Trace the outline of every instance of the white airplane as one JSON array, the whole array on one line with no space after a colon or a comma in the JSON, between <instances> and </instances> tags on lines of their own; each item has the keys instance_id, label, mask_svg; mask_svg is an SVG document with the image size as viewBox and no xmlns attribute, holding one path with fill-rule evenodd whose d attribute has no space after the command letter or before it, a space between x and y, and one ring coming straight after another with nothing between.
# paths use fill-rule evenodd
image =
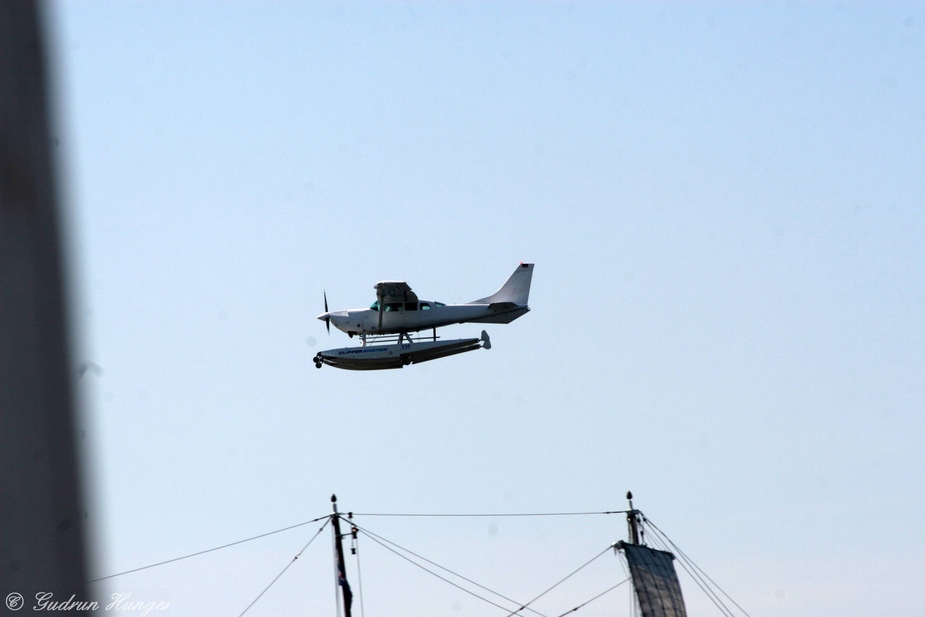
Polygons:
<instances>
[{"instance_id":1,"label":"white airplane","mask_svg":"<svg viewBox=\"0 0 925 617\"><path fill-rule=\"evenodd\" d=\"M313 358L317 369L324 364L354 370L394 368L482 348L490 349L489 337L483 330L481 338L437 341L436 328L463 323L509 323L530 311L528 301L534 264L521 263L501 288L492 295L463 304L445 304L440 302L420 300L405 281L381 281L375 285L377 299L369 308L329 311L325 293L325 312L317 317L325 322L329 333L331 324L351 337L358 335L363 343L361 348L344 348L320 352ZM433 330L433 340L413 339L409 333ZM367 336L378 342L383 340L392 344L368 346ZM383 335L397 335L388 339Z\"/></svg>"}]
</instances>

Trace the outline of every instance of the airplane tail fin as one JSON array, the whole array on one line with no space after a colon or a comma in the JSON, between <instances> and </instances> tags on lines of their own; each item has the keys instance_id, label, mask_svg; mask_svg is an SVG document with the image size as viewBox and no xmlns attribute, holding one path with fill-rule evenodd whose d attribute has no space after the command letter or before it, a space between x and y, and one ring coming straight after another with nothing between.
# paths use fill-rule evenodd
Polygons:
<instances>
[{"instance_id":1,"label":"airplane tail fin","mask_svg":"<svg viewBox=\"0 0 925 617\"><path fill-rule=\"evenodd\" d=\"M495 303L510 302L519 305L527 305L528 301L534 265L531 263L521 263L510 277L501 288L495 293L487 297L474 301L474 303Z\"/></svg>"}]
</instances>

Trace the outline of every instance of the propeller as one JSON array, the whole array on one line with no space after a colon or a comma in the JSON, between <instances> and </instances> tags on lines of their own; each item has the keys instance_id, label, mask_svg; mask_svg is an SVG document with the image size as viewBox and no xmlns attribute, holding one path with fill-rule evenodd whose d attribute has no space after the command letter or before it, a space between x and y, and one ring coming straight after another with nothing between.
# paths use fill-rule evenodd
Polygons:
<instances>
[{"instance_id":1,"label":"propeller","mask_svg":"<svg viewBox=\"0 0 925 617\"><path fill-rule=\"evenodd\" d=\"M331 319L328 313L329 313L328 304L326 296L326 289L324 292L324 303L325 319L326 327L328 335L330 335L330 323Z\"/></svg>"}]
</instances>

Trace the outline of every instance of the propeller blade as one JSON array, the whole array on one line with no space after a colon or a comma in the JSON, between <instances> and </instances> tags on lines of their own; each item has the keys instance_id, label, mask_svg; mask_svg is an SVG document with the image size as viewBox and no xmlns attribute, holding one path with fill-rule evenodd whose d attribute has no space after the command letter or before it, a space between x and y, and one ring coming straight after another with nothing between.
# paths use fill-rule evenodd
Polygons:
<instances>
[{"instance_id":1,"label":"propeller blade","mask_svg":"<svg viewBox=\"0 0 925 617\"><path fill-rule=\"evenodd\" d=\"M331 320L329 314L325 319L327 334L330 335L330 322ZM326 296L326 289L324 292L324 309L326 314L329 313L328 304Z\"/></svg>"}]
</instances>

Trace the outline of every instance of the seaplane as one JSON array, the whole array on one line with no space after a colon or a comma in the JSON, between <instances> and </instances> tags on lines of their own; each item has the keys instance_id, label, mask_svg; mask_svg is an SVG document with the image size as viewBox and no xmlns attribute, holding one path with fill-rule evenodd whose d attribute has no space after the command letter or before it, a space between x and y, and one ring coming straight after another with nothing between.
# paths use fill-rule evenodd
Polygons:
<instances>
[{"instance_id":1,"label":"seaplane","mask_svg":"<svg viewBox=\"0 0 925 617\"><path fill-rule=\"evenodd\" d=\"M324 295L325 311L316 318L324 321L329 335L331 325L351 337L358 336L362 345L317 352L313 359L317 369L325 365L348 370L370 370L393 369L483 348L491 349L491 341L484 329L479 338L439 340L436 329L454 324L475 323L507 324L529 312L528 302L534 263L521 263L498 291L486 297L463 304L449 304L433 301L420 300L405 281L380 281L375 285L376 299L369 308L328 311L326 291ZM432 331L431 335L414 335L424 331Z\"/></svg>"}]
</instances>

